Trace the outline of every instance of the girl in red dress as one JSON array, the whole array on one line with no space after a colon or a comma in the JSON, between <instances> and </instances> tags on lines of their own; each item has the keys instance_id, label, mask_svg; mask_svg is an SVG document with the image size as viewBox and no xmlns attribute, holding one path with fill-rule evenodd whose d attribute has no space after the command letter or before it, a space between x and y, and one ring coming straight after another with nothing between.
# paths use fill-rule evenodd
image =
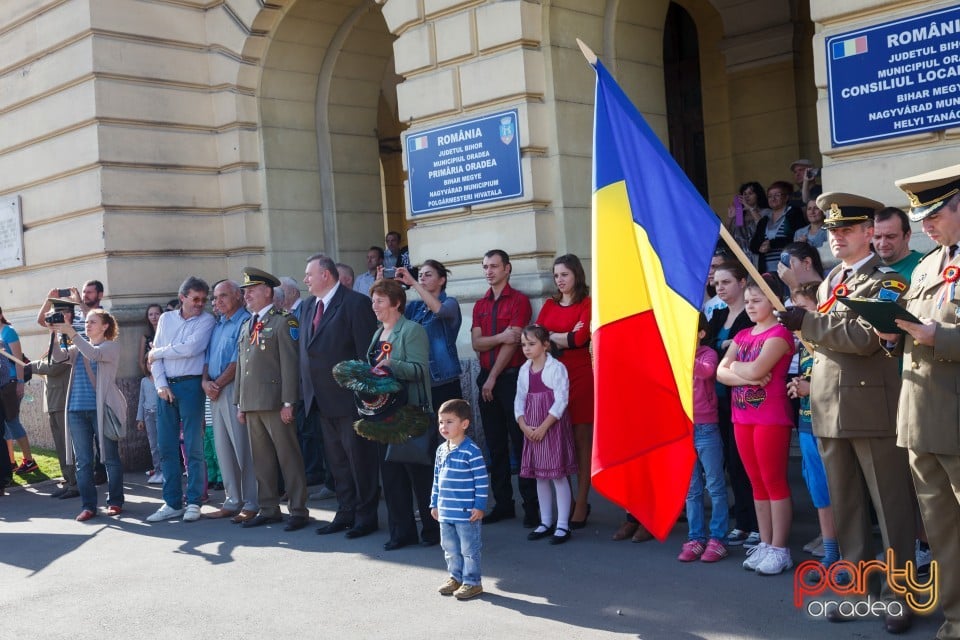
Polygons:
<instances>
[{"instance_id":1,"label":"girl in red dress","mask_svg":"<svg viewBox=\"0 0 960 640\"><path fill-rule=\"evenodd\" d=\"M583 267L578 257L572 253L557 257L552 268L558 292L546 301L538 316L536 323L548 329L550 340L560 348L559 360L567 369L570 384L569 407L578 466L577 487L574 510L570 520L570 529L579 529L585 527L589 511L588 496L590 487L594 398L592 361L589 346L590 341L591 301Z\"/></svg>"}]
</instances>

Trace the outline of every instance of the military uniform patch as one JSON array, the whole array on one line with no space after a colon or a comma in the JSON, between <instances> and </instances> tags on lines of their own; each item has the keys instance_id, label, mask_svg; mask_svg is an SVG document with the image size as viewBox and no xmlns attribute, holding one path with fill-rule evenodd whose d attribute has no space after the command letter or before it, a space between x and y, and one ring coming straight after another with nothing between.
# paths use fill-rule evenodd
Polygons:
<instances>
[{"instance_id":1,"label":"military uniform patch","mask_svg":"<svg viewBox=\"0 0 960 640\"><path fill-rule=\"evenodd\" d=\"M298 341L299 337L299 324L297 320L292 316L288 316L287 321L289 332L291 337L294 341Z\"/></svg>"},{"instance_id":2,"label":"military uniform patch","mask_svg":"<svg viewBox=\"0 0 960 640\"><path fill-rule=\"evenodd\" d=\"M907 285L899 280L889 280L881 281L881 288L877 295L877 299L881 300L896 301L900 298L902 293L907 289Z\"/></svg>"}]
</instances>

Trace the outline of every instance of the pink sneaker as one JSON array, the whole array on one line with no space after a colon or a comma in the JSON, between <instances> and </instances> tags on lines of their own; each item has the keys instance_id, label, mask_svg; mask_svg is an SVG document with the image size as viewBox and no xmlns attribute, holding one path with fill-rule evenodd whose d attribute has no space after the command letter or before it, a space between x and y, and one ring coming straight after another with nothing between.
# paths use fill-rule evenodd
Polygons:
<instances>
[{"instance_id":1,"label":"pink sneaker","mask_svg":"<svg viewBox=\"0 0 960 640\"><path fill-rule=\"evenodd\" d=\"M704 552L704 545L700 542L696 540L689 540L683 544L681 551L677 558L680 562L691 562L697 560Z\"/></svg>"},{"instance_id":2,"label":"pink sneaker","mask_svg":"<svg viewBox=\"0 0 960 640\"><path fill-rule=\"evenodd\" d=\"M705 549L700 558L701 562L711 563L719 561L727 556L727 550L725 546L719 539L711 538L708 542Z\"/></svg>"}]
</instances>

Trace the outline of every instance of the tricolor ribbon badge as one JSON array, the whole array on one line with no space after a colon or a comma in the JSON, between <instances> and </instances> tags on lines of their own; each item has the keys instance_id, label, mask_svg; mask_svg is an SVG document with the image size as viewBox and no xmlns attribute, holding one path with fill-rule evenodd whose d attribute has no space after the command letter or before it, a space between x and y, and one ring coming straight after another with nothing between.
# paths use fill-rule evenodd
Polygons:
<instances>
[{"instance_id":1,"label":"tricolor ribbon badge","mask_svg":"<svg viewBox=\"0 0 960 640\"><path fill-rule=\"evenodd\" d=\"M818 312L823 313L828 313L835 304L838 297L846 297L849 293L849 288L845 283L837 284L832 291L831 296L822 304L818 308Z\"/></svg>"},{"instance_id":2,"label":"tricolor ribbon badge","mask_svg":"<svg viewBox=\"0 0 960 640\"><path fill-rule=\"evenodd\" d=\"M260 333L264 329L264 324L262 320L258 320L254 325L253 330L251 334L250 343L252 345L258 341Z\"/></svg>"},{"instance_id":3,"label":"tricolor ribbon badge","mask_svg":"<svg viewBox=\"0 0 960 640\"><path fill-rule=\"evenodd\" d=\"M954 265L950 265L944 269L942 276L944 285L950 285L943 287L938 298L937 306L938 310L948 298L952 300L955 298L957 280L960 280L960 267Z\"/></svg>"}]
</instances>

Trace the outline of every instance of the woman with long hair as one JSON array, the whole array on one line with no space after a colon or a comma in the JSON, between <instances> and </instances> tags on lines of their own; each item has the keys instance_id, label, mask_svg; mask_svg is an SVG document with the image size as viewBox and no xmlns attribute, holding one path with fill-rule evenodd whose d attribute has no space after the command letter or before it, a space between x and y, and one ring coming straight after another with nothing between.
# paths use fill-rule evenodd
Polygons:
<instances>
[{"instance_id":1,"label":"woman with long hair","mask_svg":"<svg viewBox=\"0 0 960 640\"><path fill-rule=\"evenodd\" d=\"M539 314L536 323L548 330L550 339L559 349L558 361L567 368L570 387L568 408L573 426L574 442L578 467L576 492L573 511L569 523L571 530L585 527L588 518L594 406L592 361L589 349L591 336L591 301L582 263L575 254L566 254L556 258L553 265L553 277L558 291L546 301Z\"/></svg>"},{"instance_id":2,"label":"woman with long hair","mask_svg":"<svg viewBox=\"0 0 960 640\"><path fill-rule=\"evenodd\" d=\"M770 213L765 191L760 183L753 181L741 184L735 197L742 211L741 219L737 220L736 209L736 202L728 208L728 217L726 225L731 234L744 252L755 262L756 254L751 251L751 243L760 219Z\"/></svg>"},{"instance_id":3,"label":"woman with long hair","mask_svg":"<svg viewBox=\"0 0 960 640\"><path fill-rule=\"evenodd\" d=\"M7 454L14 472L20 475L35 471L39 468L33 459L28 436L19 418L21 402L25 392L23 365L3 356L0 363L4 370L0 376L0 400L2 404L5 434L7 445ZM18 334L0 310L0 347L22 362L24 358ZM14 440L19 445L22 456L22 463L17 467L14 452Z\"/></svg>"},{"instance_id":4,"label":"woman with long hair","mask_svg":"<svg viewBox=\"0 0 960 640\"><path fill-rule=\"evenodd\" d=\"M145 311L144 318L146 325L146 329L140 339L139 358L140 368L143 376L150 376L146 363L146 355L152 348L155 335L159 319L163 312L163 307L159 304L153 303L148 305Z\"/></svg>"},{"instance_id":5,"label":"woman with long hair","mask_svg":"<svg viewBox=\"0 0 960 640\"><path fill-rule=\"evenodd\" d=\"M120 345L116 340L120 331L115 317L101 308L88 311L85 320L86 339L69 324L59 324L52 327L69 337L73 344L66 349L59 347L60 361L69 360L72 367L66 406L68 463L76 461L77 484L82 502L82 509L76 520L83 523L97 515L98 494L93 478L94 456L94 440L98 441L108 477L107 515L116 516L121 513L124 501L123 484L123 471L119 453L119 442L126 417L126 402L116 382L120 359ZM118 421L119 432L110 425L114 420Z\"/></svg>"}]
</instances>

